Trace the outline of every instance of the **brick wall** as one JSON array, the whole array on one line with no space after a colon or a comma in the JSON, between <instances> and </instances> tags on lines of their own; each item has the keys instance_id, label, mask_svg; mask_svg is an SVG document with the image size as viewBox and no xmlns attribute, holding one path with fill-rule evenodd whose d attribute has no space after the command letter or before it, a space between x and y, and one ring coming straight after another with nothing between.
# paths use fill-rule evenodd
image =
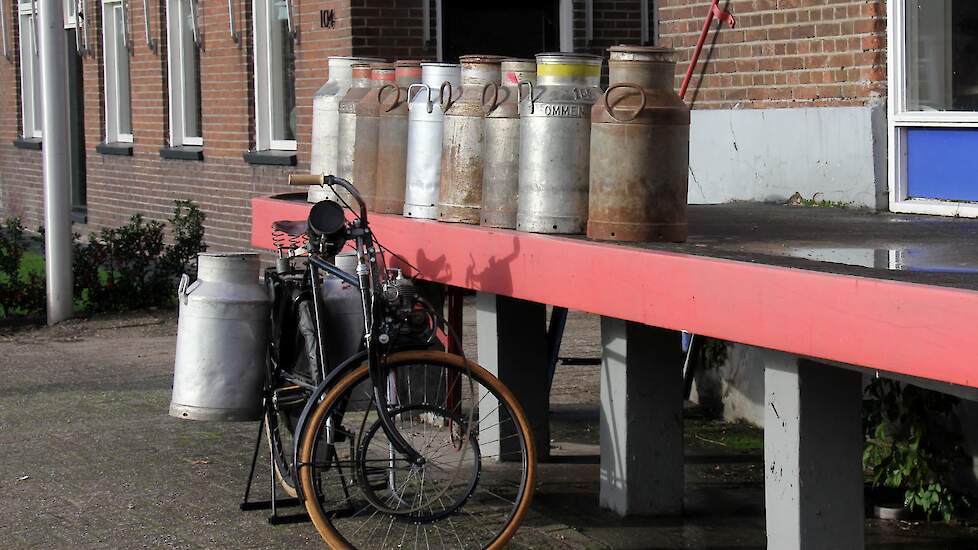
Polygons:
<instances>
[{"instance_id":1,"label":"brick wall","mask_svg":"<svg viewBox=\"0 0 978 550\"><path fill-rule=\"evenodd\" d=\"M216 249L247 248L250 226L249 200L252 196L285 191L285 174L308 169L312 95L326 81L327 58L332 55L367 55L389 58L434 59L437 48L423 36L423 1L431 1L431 17L435 16L434 0L344 0L294 1L297 28L296 75L298 167L290 168L248 165L241 155L255 146L254 123L255 112L251 0L235 0L235 21L242 38L239 46L229 37L227 3L200 1L203 146L204 161L164 160L158 152L169 140L165 15L165 0L149 0L151 32L159 44L155 52L147 48L142 3L130 2L130 25L134 51L131 59L133 102L134 156L126 157L102 155L94 149L104 138L104 99L100 25L102 11L89 1L89 44L94 53L83 60L88 217L91 228L122 223L135 211L160 220L170 215L173 199L197 200L208 215L207 239ZM701 108L774 107L863 104L885 93L885 4L880 0L730 0L729 9L738 17L737 29L722 28L708 44L689 97ZM14 55L14 64L0 59L0 216L18 214L33 226L42 221L41 153L12 146L20 132L19 81L17 54L16 0L5 1L9 45ZM639 0L594 0L592 41L584 41L584 1L574 0L575 50L605 55L609 45L639 42L641 24ZM681 60L688 60L710 0L655 0L661 43L679 48ZM320 10L335 10L335 28L320 29ZM677 66L677 88L685 64ZM655 37L656 29L650 20L650 33Z\"/></svg>"},{"instance_id":2,"label":"brick wall","mask_svg":"<svg viewBox=\"0 0 978 550\"><path fill-rule=\"evenodd\" d=\"M863 105L886 97L886 5L884 0L729 0L726 7L736 18L736 28L714 25L686 95L696 108L764 108ZM710 0L658 0L660 44L678 49L677 88L681 82L710 4Z\"/></svg>"},{"instance_id":3,"label":"brick wall","mask_svg":"<svg viewBox=\"0 0 978 550\"><path fill-rule=\"evenodd\" d=\"M36 226L43 217L43 197L41 185L41 151L17 149L11 144L21 136L21 123L19 55L19 33L17 13L17 0L0 0L4 2L4 12L8 34L7 46L11 56L11 63L0 57L0 112L0 185L0 202L6 215L22 217L28 227Z\"/></svg>"}]
</instances>

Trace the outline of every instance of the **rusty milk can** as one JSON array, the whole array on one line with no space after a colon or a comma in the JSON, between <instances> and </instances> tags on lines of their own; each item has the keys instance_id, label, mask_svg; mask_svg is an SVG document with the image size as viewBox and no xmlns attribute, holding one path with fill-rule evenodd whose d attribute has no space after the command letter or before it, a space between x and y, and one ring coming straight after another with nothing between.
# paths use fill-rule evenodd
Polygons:
<instances>
[{"instance_id":1,"label":"rusty milk can","mask_svg":"<svg viewBox=\"0 0 978 550\"><path fill-rule=\"evenodd\" d=\"M588 203L588 172L591 107L600 96L600 77L602 58L594 55L566 53L545 53L536 55L538 84L520 84L520 129L519 186L517 230L540 233L580 234L585 231Z\"/></svg>"},{"instance_id":2,"label":"rusty milk can","mask_svg":"<svg viewBox=\"0 0 978 550\"><path fill-rule=\"evenodd\" d=\"M519 166L519 143L518 82L536 83L536 61L528 59L504 59L501 64L502 85L487 84L483 93L485 116L485 142L481 218L481 224L486 226L512 229L516 227Z\"/></svg>"},{"instance_id":3,"label":"rusty milk can","mask_svg":"<svg viewBox=\"0 0 978 550\"><path fill-rule=\"evenodd\" d=\"M447 94L448 86L441 86L446 82L456 91L460 85L460 66L456 64L438 63L422 63L422 83L410 86L408 138L406 166L406 179L404 216L427 219L437 219L437 213L443 128L443 112L441 104L441 92L444 88Z\"/></svg>"},{"instance_id":4,"label":"rusty milk can","mask_svg":"<svg viewBox=\"0 0 978 550\"><path fill-rule=\"evenodd\" d=\"M688 108L674 91L675 50L660 47L616 46L610 49L609 72L609 88L592 110L589 212L587 236L594 239L625 241L660 241L681 242L687 239L687 186L690 117Z\"/></svg>"},{"instance_id":5,"label":"rusty milk can","mask_svg":"<svg viewBox=\"0 0 978 550\"><path fill-rule=\"evenodd\" d=\"M328 62L328 81L313 95L313 115L310 166L310 174L336 175L337 171L338 106L341 99L349 90L352 85L352 64L383 61L379 59L356 57L329 57ZM309 202L316 202L327 198L327 192L321 185L309 186L308 197Z\"/></svg>"},{"instance_id":6,"label":"rusty milk can","mask_svg":"<svg viewBox=\"0 0 978 550\"><path fill-rule=\"evenodd\" d=\"M352 67L352 85L349 91L343 96L338 105L337 162L336 176L353 182L354 155L356 142L356 107L359 101L368 94L372 85L371 76L371 65L366 63L355 63ZM331 190L327 190L327 198L335 200L335 196ZM344 196L344 200L348 201L352 198Z\"/></svg>"},{"instance_id":7,"label":"rusty milk can","mask_svg":"<svg viewBox=\"0 0 978 550\"><path fill-rule=\"evenodd\" d=\"M411 85L419 83L421 78L420 61L401 60L395 63L395 83L385 84L377 93L380 108L378 134L376 180L376 194L374 202L374 211L382 213L399 214L403 213L406 178L407 144L408 132L408 89Z\"/></svg>"},{"instance_id":8,"label":"rusty milk can","mask_svg":"<svg viewBox=\"0 0 978 550\"><path fill-rule=\"evenodd\" d=\"M353 163L353 177L351 181L357 188L369 209L373 210L373 205L376 195L378 136L380 105L378 97L384 95L379 93L385 85L394 83L395 76L393 63L371 64L371 86L368 93L358 101L355 107L355 141Z\"/></svg>"},{"instance_id":9,"label":"rusty milk can","mask_svg":"<svg viewBox=\"0 0 978 550\"><path fill-rule=\"evenodd\" d=\"M460 223L479 224L482 199L483 161L485 138L482 99L484 88L489 84L501 85L500 63L503 58L499 56L477 55L460 56L462 92L457 100L451 100L450 85L443 101L445 108L441 161L438 209L439 221Z\"/></svg>"}]
</instances>

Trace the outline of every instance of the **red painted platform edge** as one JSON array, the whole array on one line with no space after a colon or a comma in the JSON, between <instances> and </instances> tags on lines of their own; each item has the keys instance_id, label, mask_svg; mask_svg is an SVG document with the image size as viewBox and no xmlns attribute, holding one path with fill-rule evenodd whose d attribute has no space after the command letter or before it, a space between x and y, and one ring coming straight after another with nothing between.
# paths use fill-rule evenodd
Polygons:
<instances>
[{"instance_id":1,"label":"red painted platform edge","mask_svg":"<svg viewBox=\"0 0 978 550\"><path fill-rule=\"evenodd\" d=\"M660 327L683 330L765 348L978 388L978 371L972 358L978 343L978 292L835 274L635 248L581 240L373 214L370 221L378 240L419 268L423 278L447 284L575 309ZM252 245L271 249L270 224L277 219L304 219L310 206L263 196L253 199Z\"/></svg>"}]
</instances>

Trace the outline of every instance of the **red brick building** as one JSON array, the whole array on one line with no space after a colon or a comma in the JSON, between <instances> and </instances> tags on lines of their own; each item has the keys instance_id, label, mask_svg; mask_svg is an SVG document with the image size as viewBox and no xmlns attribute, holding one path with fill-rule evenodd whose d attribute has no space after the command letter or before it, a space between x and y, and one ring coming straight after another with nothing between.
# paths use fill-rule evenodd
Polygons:
<instances>
[{"instance_id":1,"label":"red brick building","mask_svg":"<svg viewBox=\"0 0 978 550\"><path fill-rule=\"evenodd\" d=\"M480 3L411 0L231 0L227 2L191 0L81 0L81 14L66 17L72 72L75 210L77 221L93 227L119 224L135 212L165 219L177 198L195 199L208 214L207 240L216 248L247 248L250 228L249 198L283 191L286 173L309 170L312 94L325 82L328 55L351 55L452 60L462 53L497 53L526 56L544 49L600 53L613 44L655 43L679 49L678 88L711 0L562 0ZM736 28L714 24L687 96L694 109L690 185L690 202L720 202L739 199L782 200L795 191L876 207L886 207L886 4L881 0L732 0L722 3L736 18ZM0 59L0 215L20 215L32 226L42 220L41 137L34 107L32 4L29 0L2 0L5 59ZM784 150L803 144L805 151Z\"/></svg>"}]
</instances>

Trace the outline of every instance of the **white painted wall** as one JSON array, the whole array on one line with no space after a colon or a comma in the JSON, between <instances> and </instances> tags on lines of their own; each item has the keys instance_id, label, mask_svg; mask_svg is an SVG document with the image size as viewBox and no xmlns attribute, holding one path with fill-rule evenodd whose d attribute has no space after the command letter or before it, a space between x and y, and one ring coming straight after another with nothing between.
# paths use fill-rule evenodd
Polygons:
<instances>
[{"instance_id":1,"label":"white painted wall","mask_svg":"<svg viewBox=\"0 0 978 550\"><path fill-rule=\"evenodd\" d=\"M741 201L783 202L796 192L809 199L818 192L818 199L847 202L863 207L886 209L888 204L886 181L886 135L885 106L864 107L821 107L817 108L692 110L690 148L689 203L708 204Z\"/></svg>"}]
</instances>

